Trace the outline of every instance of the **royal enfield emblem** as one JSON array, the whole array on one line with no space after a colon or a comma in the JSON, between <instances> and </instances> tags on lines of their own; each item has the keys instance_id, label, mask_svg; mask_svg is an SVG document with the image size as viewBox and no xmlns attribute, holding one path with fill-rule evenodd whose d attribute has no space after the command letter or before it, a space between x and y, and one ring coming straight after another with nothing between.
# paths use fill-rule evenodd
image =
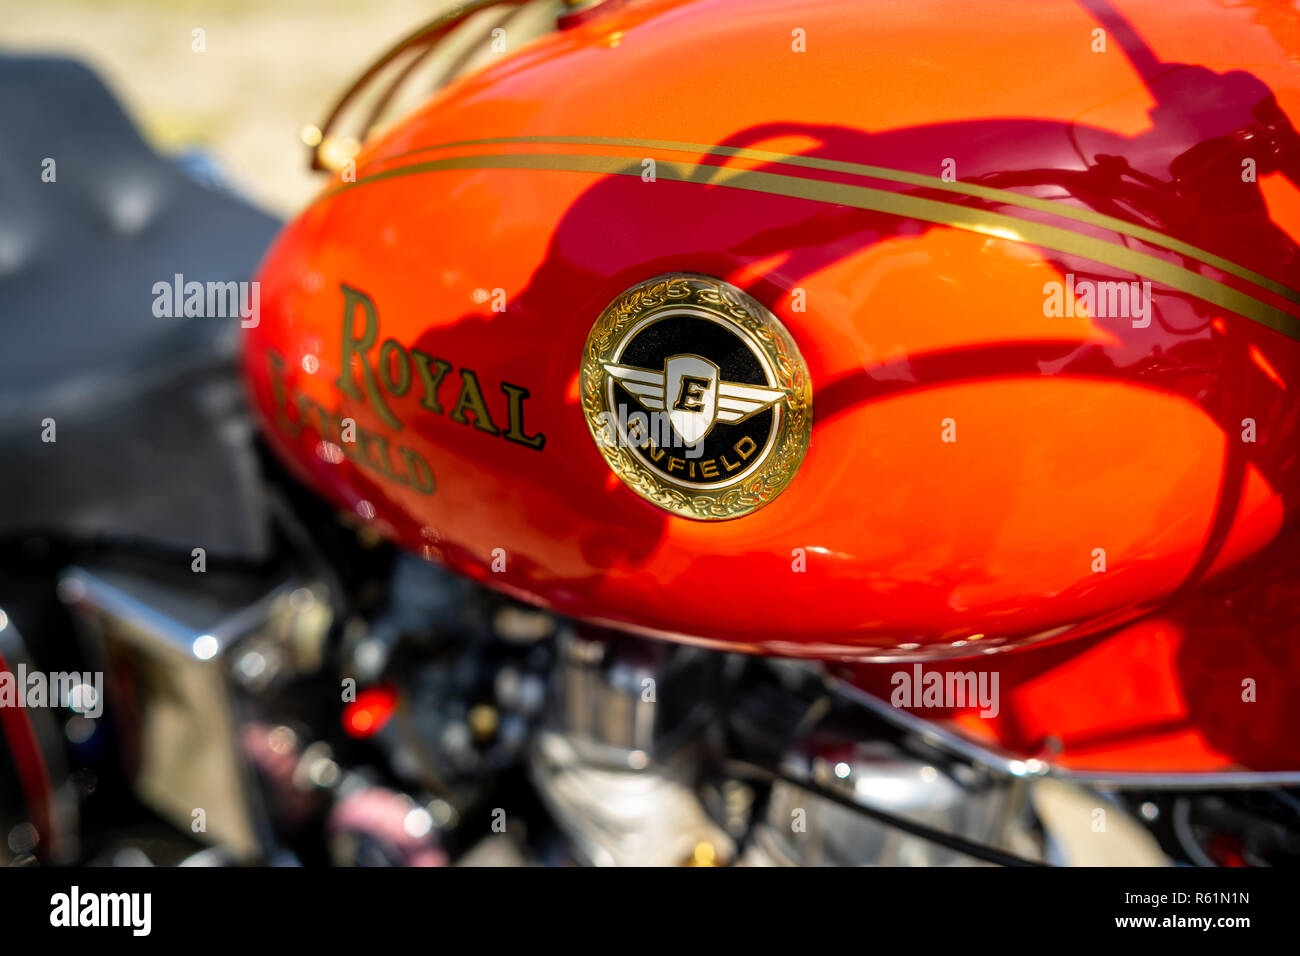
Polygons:
<instances>
[{"instance_id":1,"label":"royal enfield emblem","mask_svg":"<svg viewBox=\"0 0 1300 956\"><path fill-rule=\"evenodd\" d=\"M791 482L804 457L811 435L811 390L803 360L785 328L760 303L724 281L701 275L671 273L631 287L601 313L588 339L581 370L582 401L588 424L605 459L624 482L639 495L673 513L701 520L719 520L740 517L769 503Z\"/></svg>"}]
</instances>

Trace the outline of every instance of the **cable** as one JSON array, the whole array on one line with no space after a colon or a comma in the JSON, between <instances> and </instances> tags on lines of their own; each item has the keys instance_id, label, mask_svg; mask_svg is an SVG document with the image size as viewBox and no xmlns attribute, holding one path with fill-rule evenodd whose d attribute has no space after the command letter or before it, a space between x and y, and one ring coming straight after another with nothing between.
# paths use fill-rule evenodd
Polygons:
<instances>
[{"instance_id":1,"label":"cable","mask_svg":"<svg viewBox=\"0 0 1300 956\"><path fill-rule=\"evenodd\" d=\"M723 761L723 770L739 776L759 779L768 782L779 780L808 791L848 809L932 843L985 862L1007 867L1044 867L1050 864L1027 859L908 820L890 813L858 802L809 780L801 779L788 772L741 760L728 759Z\"/></svg>"}]
</instances>

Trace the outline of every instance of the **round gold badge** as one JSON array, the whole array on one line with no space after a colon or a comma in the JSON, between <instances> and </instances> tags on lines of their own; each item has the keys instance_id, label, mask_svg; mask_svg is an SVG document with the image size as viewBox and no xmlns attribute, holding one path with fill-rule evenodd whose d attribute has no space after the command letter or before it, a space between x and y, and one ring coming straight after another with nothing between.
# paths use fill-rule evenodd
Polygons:
<instances>
[{"instance_id":1,"label":"round gold badge","mask_svg":"<svg viewBox=\"0 0 1300 956\"><path fill-rule=\"evenodd\" d=\"M769 503L790 483L805 457L811 436L812 392L804 361L787 331L766 308L738 288L706 275L677 273L657 276L625 291L600 314L588 338L580 372L583 409L592 435L610 467L632 490L654 504L676 514L699 520L723 520L743 516Z\"/></svg>"}]
</instances>

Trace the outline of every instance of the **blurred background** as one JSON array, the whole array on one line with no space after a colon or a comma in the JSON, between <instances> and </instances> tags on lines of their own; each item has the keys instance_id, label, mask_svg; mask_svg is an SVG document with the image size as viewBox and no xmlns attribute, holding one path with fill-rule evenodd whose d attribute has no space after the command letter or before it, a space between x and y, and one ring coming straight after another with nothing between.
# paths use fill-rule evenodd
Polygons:
<instances>
[{"instance_id":1,"label":"blurred background","mask_svg":"<svg viewBox=\"0 0 1300 956\"><path fill-rule=\"evenodd\" d=\"M448 0L39 0L0 0L0 51L11 53L52 53L81 59L101 76L155 149L172 154L198 149L213 156L233 188L263 208L282 217L301 207L320 186L319 174L310 174L301 134L305 125L320 123L335 100L362 71L397 41L454 4ZM204 53L193 51L195 29L204 30Z\"/></svg>"}]
</instances>

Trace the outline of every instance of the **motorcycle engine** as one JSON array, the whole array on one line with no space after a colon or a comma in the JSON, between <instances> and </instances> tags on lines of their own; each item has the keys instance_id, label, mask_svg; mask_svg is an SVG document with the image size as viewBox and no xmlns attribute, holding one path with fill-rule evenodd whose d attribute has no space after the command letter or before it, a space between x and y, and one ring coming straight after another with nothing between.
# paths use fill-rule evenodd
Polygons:
<instances>
[{"instance_id":1,"label":"motorcycle engine","mask_svg":"<svg viewBox=\"0 0 1300 956\"><path fill-rule=\"evenodd\" d=\"M67 566L58 575L57 598L72 614L84 659L105 672L107 712L62 765L54 743L46 751L63 784L58 812L114 824L88 840L83 858L103 863L414 865L963 865L1114 862L1267 865L1296 855L1300 841L1287 816L1292 794L1176 793L1086 787L1043 774L1046 768L955 747L942 734L892 719L889 706L841 683L820 665L700 649L572 622L507 598L379 541L365 527L284 484L273 498L283 558L270 567L210 567L203 576L167 570L154 558L116 554ZM34 860L73 859L75 848L24 838L33 828L9 819L10 841ZM139 807L140 827L120 825L124 803ZM18 628L8 622L9 646L17 653ZM68 710L66 736L75 738L76 713Z\"/></svg>"}]
</instances>

